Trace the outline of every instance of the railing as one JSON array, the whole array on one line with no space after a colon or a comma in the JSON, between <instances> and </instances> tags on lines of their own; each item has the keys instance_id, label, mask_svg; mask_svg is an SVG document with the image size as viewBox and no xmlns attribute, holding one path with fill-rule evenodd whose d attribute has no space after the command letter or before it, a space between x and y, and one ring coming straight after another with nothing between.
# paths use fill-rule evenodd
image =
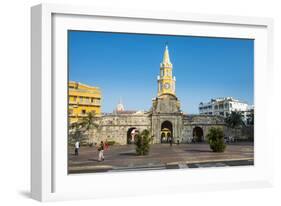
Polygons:
<instances>
[{"instance_id":1,"label":"railing","mask_svg":"<svg viewBox=\"0 0 281 206\"><path fill-rule=\"evenodd\" d=\"M79 113L80 114L69 114L68 116L72 118L85 117L89 114L87 113L83 114Z\"/></svg>"},{"instance_id":2,"label":"railing","mask_svg":"<svg viewBox=\"0 0 281 206\"><path fill-rule=\"evenodd\" d=\"M69 104L86 105L100 106L101 104L100 103L88 102L73 101L69 101Z\"/></svg>"},{"instance_id":3,"label":"railing","mask_svg":"<svg viewBox=\"0 0 281 206\"><path fill-rule=\"evenodd\" d=\"M70 91L83 93L87 93L101 95L101 91L98 91L100 90L96 88L96 91L89 90L85 89L79 89L81 88L78 89L68 88L69 90Z\"/></svg>"}]
</instances>

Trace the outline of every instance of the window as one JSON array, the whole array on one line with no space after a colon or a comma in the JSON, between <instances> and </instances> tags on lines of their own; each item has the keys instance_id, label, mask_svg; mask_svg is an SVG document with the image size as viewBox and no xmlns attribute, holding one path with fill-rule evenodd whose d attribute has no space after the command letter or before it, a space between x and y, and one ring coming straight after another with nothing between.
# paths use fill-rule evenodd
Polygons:
<instances>
[{"instance_id":1,"label":"window","mask_svg":"<svg viewBox=\"0 0 281 206\"><path fill-rule=\"evenodd\" d=\"M80 102L83 102L83 97L80 97Z\"/></svg>"},{"instance_id":2,"label":"window","mask_svg":"<svg viewBox=\"0 0 281 206\"><path fill-rule=\"evenodd\" d=\"M81 110L81 114L86 114L86 110Z\"/></svg>"}]
</instances>

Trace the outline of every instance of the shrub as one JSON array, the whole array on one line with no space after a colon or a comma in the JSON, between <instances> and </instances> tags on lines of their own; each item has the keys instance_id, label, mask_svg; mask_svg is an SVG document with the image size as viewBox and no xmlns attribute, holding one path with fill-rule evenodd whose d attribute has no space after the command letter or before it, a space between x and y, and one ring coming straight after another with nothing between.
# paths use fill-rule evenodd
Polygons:
<instances>
[{"instance_id":1,"label":"shrub","mask_svg":"<svg viewBox=\"0 0 281 206\"><path fill-rule=\"evenodd\" d=\"M149 154L150 144L151 140L152 142L152 137L150 135L148 130L143 130L141 133L136 135L135 137L136 153L138 155L147 155Z\"/></svg>"},{"instance_id":2,"label":"shrub","mask_svg":"<svg viewBox=\"0 0 281 206\"><path fill-rule=\"evenodd\" d=\"M213 152L224 152L226 146L224 142L224 137L223 130L220 128L212 127L211 129L210 127L209 133L207 135L208 142Z\"/></svg>"}]
</instances>

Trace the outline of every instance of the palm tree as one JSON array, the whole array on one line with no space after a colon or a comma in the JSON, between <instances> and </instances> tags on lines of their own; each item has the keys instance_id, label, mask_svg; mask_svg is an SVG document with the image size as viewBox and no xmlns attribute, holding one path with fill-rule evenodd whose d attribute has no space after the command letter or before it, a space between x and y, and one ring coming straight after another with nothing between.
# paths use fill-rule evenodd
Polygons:
<instances>
[{"instance_id":1,"label":"palm tree","mask_svg":"<svg viewBox=\"0 0 281 206\"><path fill-rule=\"evenodd\" d=\"M249 116L248 121L249 126L250 125L254 125L254 112L252 112Z\"/></svg>"},{"instance_id":2,"label":"palm tree","mask_svg":"<svg viewBox=\"0 0 281 206\"><path fill-rule=\"evenodd\" d=\"M226 116L225 122L227 126L235 130L235 136L237 136L237 128L238 128L245 125L244 121L243 121L241 112L233 111L232 111L230 115L227 118Z\"/></svg>"},{"instance_id":3,"label":"palm tree","mask_svg":"<svg viewBox=\"0 0 281 206\"><path fill-rule=\"evenodd\" d=\"M82 136L81 126L79 122L74 122L70 124L69 127L69 143L70 145L77 141L81 141L83 134Z\"/></svg>"},{"instance_id":4,"label":"palm tree","mask_svg":"<svg viewBox=\"0 0 281 206\"><path fill-rule=\"evenodd\" d=\"M79 123L77 124L80 124L82 129L85 131L83 132L88 132L88 136L87 141L88 139L88 143L89 145L90 135L91 137L90 129L94 128L98 128L99 126L98 124L94 122L95 118L96 117L95 112L90 112L86 114L88 115L84 117L83 117Z\"/></svg>"}]
</instances>

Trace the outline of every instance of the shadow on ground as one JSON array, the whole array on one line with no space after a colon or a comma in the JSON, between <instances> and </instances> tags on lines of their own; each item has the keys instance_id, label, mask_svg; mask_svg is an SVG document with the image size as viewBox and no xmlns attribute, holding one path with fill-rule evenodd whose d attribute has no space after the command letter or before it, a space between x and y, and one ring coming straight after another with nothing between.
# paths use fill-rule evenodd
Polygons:
<instances>
[{"instance_id":1,"label":"shadow on ground","mask_svg":"<svg viewBox=\"0 0 281 206\"><path fill-rule=\"evenodd\" d=\"M99 161L98 159L88 159L88 161L100 162Z\"/></svg>"},{"instance_id":2,"label":"shadow on ground","mask_svg":"<svg viewBox=\"0 0 281 206\"><path fill-rule=\"evenodd\" d=\"M212 153L212 151L211 150L207 150L195 149L187 149L183 151L194 153L200 152L201 153Z\"/></svg>"},{"instance_id":3,"label":"shadow on ground","mask_svg":"<svg viewBox=\"0 0 281 206\"><path fill-rule=\"evenodd\" d=\"M118 155L125 156L136 156L138 155L134 152L124 152L126 153L121 153Z\"/></svg>"}]
</instances>

